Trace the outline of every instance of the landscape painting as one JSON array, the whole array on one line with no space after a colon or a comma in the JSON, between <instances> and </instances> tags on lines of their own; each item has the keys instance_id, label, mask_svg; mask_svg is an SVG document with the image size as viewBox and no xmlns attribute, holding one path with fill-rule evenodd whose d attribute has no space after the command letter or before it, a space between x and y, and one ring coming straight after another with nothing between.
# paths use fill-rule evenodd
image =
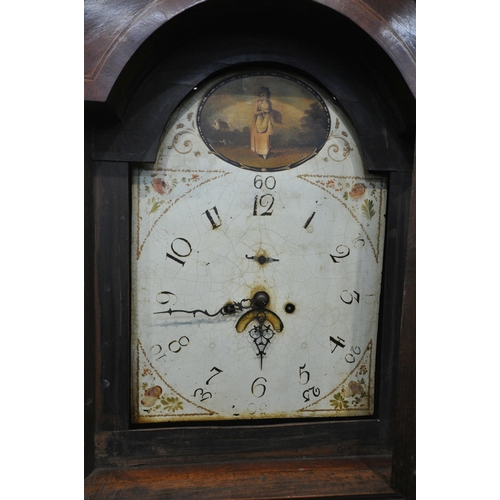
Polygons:
<instances>
[{"instance_id":1,"label":"landscape painting","mask_svg":"<svg viewBox=\"0 0 500 500\"><path fill-rule=\"evenodd\" d=\"M300 165L319 152L329 137L331 123L329 113L326 105L312 87L304 82L282 73L257 72L237 75L223 81L210 90L201 102L197 117L198 129L206 145L216 154L227 162L239 167L260 171L289 169Z\"/></svg>"}]
</instances>

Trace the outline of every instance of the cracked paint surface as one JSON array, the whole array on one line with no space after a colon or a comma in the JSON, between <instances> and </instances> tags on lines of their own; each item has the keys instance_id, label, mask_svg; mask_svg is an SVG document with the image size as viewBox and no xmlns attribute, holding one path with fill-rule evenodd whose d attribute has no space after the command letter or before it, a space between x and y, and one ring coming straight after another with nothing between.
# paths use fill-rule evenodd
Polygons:
<instances>
[{"instance_id":1,"label":"cracked paint surface","mask_svg":"<svg viewBox=\"0 0 500 500\"><path fill-rule=\"evenodd\" d=\"M384 178L369 176L364 170L356 136L351 124L328 96L321 96L331 121L327 139L316 154L291 168L241 168L208 147L197 120L202 100L216 87L221 88L222 79L209 83L185 101L167 125L156 163L135 169L132 178L132 412L134 422L155 422L265 418L337 417L373 414L375 359L385 223L386 187ZM210 316L228 305L251 299L257 292L265 292L270 297L263 317L254 309ZM273 72L273 106L280 110L278 77ZM224 120L225 107L221 105L219 127ZM295 118L299 129L302 110ZM254 162L258 166L265 161L262 157Z\"/></svg>"}]
</instances>

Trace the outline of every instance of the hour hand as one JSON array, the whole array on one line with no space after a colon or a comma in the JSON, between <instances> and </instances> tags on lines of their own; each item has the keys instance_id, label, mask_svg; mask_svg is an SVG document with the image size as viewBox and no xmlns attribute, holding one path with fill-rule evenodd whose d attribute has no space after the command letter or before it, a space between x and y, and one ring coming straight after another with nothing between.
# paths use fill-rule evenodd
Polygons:
<instances>
[{"instance_id":1,"label":"hour hand","mask_svg":"<svg viewBox=\"0 0 500 500\"><path fill-rule=\"evenodd\" d=\"M260 255L252 256L245 255L246 258L251 260L255 260L260 264L262 265L271 262L279 262L279 259L268 257L264 255Z\"/></svg>"}]
</instances>

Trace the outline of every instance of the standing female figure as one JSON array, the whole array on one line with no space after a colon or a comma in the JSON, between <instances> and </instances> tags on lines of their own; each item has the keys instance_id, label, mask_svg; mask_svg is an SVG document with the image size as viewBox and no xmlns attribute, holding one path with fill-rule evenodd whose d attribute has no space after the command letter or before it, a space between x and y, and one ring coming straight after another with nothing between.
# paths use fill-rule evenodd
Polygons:
<instances>
[{"instance_id":1,"label":"standing female figure","mask_svg":"<svg viewBox=\"0 0 500 500\"><path fill-rule=\"evenodd\" d=\"M281 113L272 109L272 104L270 100L270 90L266 87L260 87L258 94L259 96L254 105L254 115L251 130L251 147L252 151L266 159L271 149L271 137L273 133L273 128L276 123L281 124L282 120Z\"/></svg>"}]
</instances>

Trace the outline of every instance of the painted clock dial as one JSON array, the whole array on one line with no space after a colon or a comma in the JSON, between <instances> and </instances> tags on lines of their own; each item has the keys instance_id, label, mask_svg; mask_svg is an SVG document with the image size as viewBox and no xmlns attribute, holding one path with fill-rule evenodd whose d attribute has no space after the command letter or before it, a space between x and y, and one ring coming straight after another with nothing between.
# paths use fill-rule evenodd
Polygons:
<instances>
[{"instance_id":1,"label":"painted clock dial","mask_svg":"<svg viewBox=\"0 0 500 500\"><path fill-rule=\"evenodd\" d=\"M386 180L365 173L355 131L332 97L302 77L280 72L255 71L224 76L198 87L173 114L166 127L156 163L135 168L132 178L132 338L132 416L134 423L231 420L265 418L342 417L372 415L374 410L375 367L385 222Z\"/></svg>"}]
</instances>

